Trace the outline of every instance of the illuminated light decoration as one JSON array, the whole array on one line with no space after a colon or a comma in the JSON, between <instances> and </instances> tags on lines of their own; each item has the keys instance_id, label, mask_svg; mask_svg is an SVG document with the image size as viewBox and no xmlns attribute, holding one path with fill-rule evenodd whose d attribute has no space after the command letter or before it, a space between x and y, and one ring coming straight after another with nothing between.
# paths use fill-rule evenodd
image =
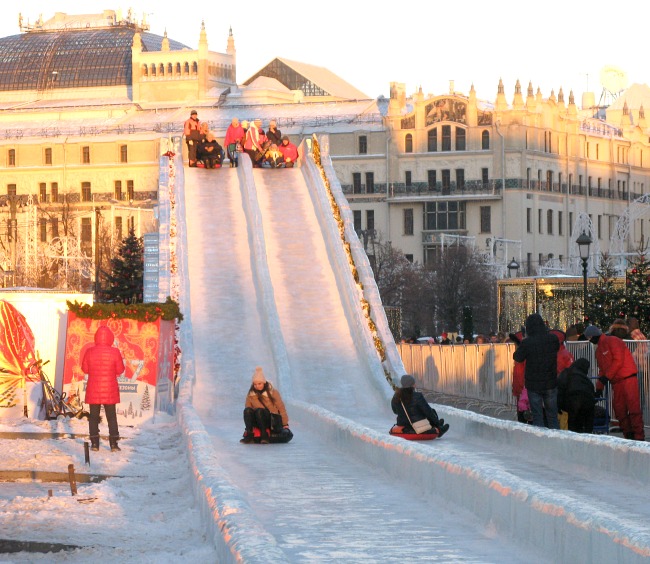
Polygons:
<instances>
[{"instance_id":1,"label":"illuminated light decoration","mask_svg":"<svg viewBox=\"0 0 650 564\"><path fill-rule=\"evenodd\" d=\"M177 242L177 215L175 191L176 165L176 158L168 158L168 190L170 205L170 272L171 276L170 289L171 298L177 303L179 303L180 295L180 279L178 269ZM180 329L179 320L176 318L174 330L174 353L173 382L177 382L180 373L182 352L180 345Z\"/></svg>"},{"instance_id":2,"label":"illuminated light decoration","mask_svg":"<svg viewBox=\"0 0 650 564\"><path fill-rule=\"evenodd\" d=\"M384 343L380 337L375 323L371 317L371 308L369 303L363 296L363 286L360 281L358 272L352 255L350 243L347 241L345 233L345 224L341 215L340 209L331 190L330 183L321 164L320 147L316 138L314 137L312 143L312 153L315 163L318 168L325 187L332 211L332 214L337 224L343 247L347 256L353 278L361 294L360 303L362 310L370 331L376 349L382 362L385 377L390 386L395 389L396 385L392 380L390 373L385 366L386 354Z\"/></svg>"}]
</instances>

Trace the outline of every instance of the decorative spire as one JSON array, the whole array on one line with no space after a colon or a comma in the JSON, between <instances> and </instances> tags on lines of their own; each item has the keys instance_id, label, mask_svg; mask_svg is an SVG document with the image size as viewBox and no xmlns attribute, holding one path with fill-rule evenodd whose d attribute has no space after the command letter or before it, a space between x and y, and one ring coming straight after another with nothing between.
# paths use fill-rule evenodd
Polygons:
<instances>
[{"instance_id":1,"label":"decorative spire","mask_svg":"<svg viewBox=\"0 0 650 564\"><path fill-rule=\"evenodd\" d=\"M161 51L166 52L170 51L170 45L169 40L167 34L167 30L165 29L163 38L161 46Z\"/></svg>"}]
</instances>

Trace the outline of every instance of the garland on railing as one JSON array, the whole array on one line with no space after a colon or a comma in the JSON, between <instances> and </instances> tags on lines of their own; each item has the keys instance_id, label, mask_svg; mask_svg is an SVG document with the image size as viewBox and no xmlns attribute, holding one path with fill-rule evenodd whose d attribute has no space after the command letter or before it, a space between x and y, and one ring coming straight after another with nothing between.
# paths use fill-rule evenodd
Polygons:
<instances>
[{"instance_id":1,"label":"garland on railing","mask_svg":"<svg viewBox=\"0 0 650 564\"><path fill-rule=\"evenodd\" d=\"M315 135L312 140L312 153L314 161L320 172L329 200L333 215L337 223L340 237L347 256L349 265L355 282L361 293L360 303L374 342L375 347L380 357L386 379L393 389L396 387L392 380L390 373L383 364L386 359L386 353L384 344L378 332L376 325L371 316L371 308L369 303L363 296L364 292L364 288L359 276L351 251L351 244L346 240L345 231L345 225L341 213L340 208L331 190L330 183L321 162L320 147Z\"/></svg>"},{"instance_id":2,"label":"garland on railing","mask_svg":"<svg viewBox=\"0 0 650 564\"><path fill-rule=\"evenodd\" d=\"M180 300L180 283L178 273L177 240L177 223L176 202L175 185L176 171L174 153L170 152L168 160L168 191L170 206L170 227L169 231L170 251L170 291L171 297L177 304ZM174 382L176 382L180 374L182 351L180 345L180 328L179 323L180 319L176 320L174 331Z\"/></svg>"},{"instance_id":3,"label":"garland on railing","mask_svg":"<svg viewBox=\"0 0 650 564\"><path fill-rule=\"evenodd\" d=\"M175 320L179 323L183 318L177 302L168 297L165 303L144 303L132 304L112 303L108 304L104 303L98 303L91 306L90 304L67 301L68 309L80 318L86 318L99 320L106 319L132 319L143 322L153 322L161 318L164 320Z\"/></svg>"}]
</instances>

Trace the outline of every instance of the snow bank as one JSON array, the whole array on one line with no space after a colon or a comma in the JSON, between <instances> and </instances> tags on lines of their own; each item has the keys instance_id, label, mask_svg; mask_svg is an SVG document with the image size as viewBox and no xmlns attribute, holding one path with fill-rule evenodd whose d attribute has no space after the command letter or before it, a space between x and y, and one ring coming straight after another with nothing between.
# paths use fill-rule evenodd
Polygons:
<instances>
[{"instance_id":1,"label":"snow bank","mask_svg":"<svg viewBox=\"0 0 650 564\"><path fill-rule=\"evenodd\" d=\"M555 561L588 562L596 561L626 563L646 561L650 556L650 543L644 530L609 514L605 509L597 512L539 483L521 479L500 468L465 464L460 457L416 442L411 442L379 432L310 404L293 400L289 402L293 417L303 425L317 431L321 437L348 453L375 467L380 467L397 479L415 484L424 496L441 497L470 511L489 525L514 538L521 538L545 552L552 551L548 559ZM536 444L536 435L557 446L547 448L547 454L554 456L565 456L582 441L569 438L554 440L553 432L515 428L517 424L500 424L489 418L454 410L439 410L451 423L455 433L471 432L485 434L502 431L514 431L524 445L523 433ZM616 449L605 448L602 455L616 457ZM597 449L598 460L601 461L601 450ZM535 457L545 456L536 450Z\"/></svg>"}]
</instances>

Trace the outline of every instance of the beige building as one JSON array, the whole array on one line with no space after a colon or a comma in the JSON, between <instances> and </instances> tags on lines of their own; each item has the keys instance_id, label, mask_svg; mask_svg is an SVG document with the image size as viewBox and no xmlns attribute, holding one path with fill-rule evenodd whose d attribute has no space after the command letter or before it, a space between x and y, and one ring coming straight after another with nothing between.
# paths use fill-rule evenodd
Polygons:
<instances>
[{"instance_id":1,"label":"beige building","mask_svg":"<svg viewBox=\"0 0 650 564\"><path fill-rule=\"evenodd\" d=\"M21 33L0 39L0 261L4 285L59 285L75 271L79 288L92 287L98 260L104 262L115 244L132 228L139 235L156 229L155 203L167 139L181 135L183 123L195 108L221 141L232 118L276 120L279 129L296 143L314 134L328 136L331 157L339 180L350 201L360 233L372 255L374 243L390 241L414 261L424 261L448 244L474 244L502 277L513 256L521 266L519 274L573 269L576 227L591 230L595 242L591 251L608 250L615 234L619 251L634 249L648 230L637 200L650 186L650 150L643 106L650 104L649 87L636 84L624 92L606 110L578 108L570 94L566 100L562 91L544 98L539 90L514 88L508 99L501 83L494 103L477 100L474 92L407 96L402 85L392 83L390 97L373 100L326 69L277 57L244 83L237 84L235 39L232 30L224 41L225 52L211 51L205 26L197 30L198 49L150 32L147 22L108 9L101 14L77 16L57 13L53 18L28 26L19 21ZM630 219L627 231L616 224L625 213Z\"/></svg>"}]
</instances>

